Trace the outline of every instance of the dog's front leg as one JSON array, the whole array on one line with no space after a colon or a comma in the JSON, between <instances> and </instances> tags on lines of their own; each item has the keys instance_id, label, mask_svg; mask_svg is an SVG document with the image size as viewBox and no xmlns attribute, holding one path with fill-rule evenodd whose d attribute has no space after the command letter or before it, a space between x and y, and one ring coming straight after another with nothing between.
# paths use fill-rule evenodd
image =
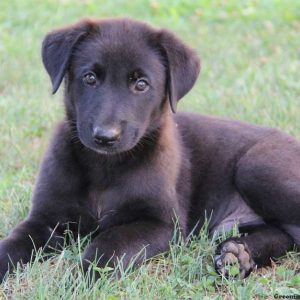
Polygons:
<instances>
[{"instance_id":1,"label":"dog's front leg","mask_svg":"<svg viewBox=\"0 0 300 300\"><path fill-rule=\"evenodd\" d=\"M33 218L28 218L28 219L20 223L10 234L7 238L3 239L0 243L0 283L2 281L8 271L11 272L18 262L25 263L29 262L35 250L45 247L47 245L54 245L58 240L53 231L42 220L38 220Z\"/></svg>"},{"instance_id":2,"label":"dog's front leg","mask_svg":"<svg viewBox=\"0 0 300 300\"><path fill-rule=\"evenodd\" d=\"M83 267L85 271L89 270L90 265L94 263L99 267L109 266L114 267L118 260L122 260L123 267L126 268L132 259L134 258L134 264L138 264L145 259L153 256L168 250L170 240L172 239L173 230L173 226L156 219L146 218L142 218L131 223L113 227L99 234L87 248L83 256Z\"/></svg>"}]
</instances>

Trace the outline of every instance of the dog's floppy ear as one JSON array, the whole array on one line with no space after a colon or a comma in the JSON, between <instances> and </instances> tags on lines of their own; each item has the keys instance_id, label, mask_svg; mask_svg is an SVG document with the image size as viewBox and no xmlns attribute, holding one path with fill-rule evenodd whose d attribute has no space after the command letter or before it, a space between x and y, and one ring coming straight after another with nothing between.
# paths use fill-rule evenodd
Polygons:
<instances>
[{"instance_id":1,"label":"dog's floppy ear","mask_svg":"<svg viewBox=\"0 0 300 300\"><path fill-rule=\"evenodd\" d=\"M175 114L178 100L182 98L193 86L198 76L200 69L200 60L198 56L195 51L191 48L187 46L172 33L166 30L161 30L159 33L159 40L160 46L164 56L165 62L167 69L167 91L170 104L172 110Z\"/></svg>"},{"instance_id":2,"label":"dog's floppy ear","mask_svg":"<svg viewBox=\"0 0 300 300\"><path fill-rule=\"evenodd\" d=\"M53 94L57 91L60 85L69 66L71 56L75 46L86 36L90 33L94 24L91 20L84 20L74 25L56 30L51 32L47 34L42 44L42 57L43 63L51 79L52 85L52 90Z\"/></svg>"}]
</instances>

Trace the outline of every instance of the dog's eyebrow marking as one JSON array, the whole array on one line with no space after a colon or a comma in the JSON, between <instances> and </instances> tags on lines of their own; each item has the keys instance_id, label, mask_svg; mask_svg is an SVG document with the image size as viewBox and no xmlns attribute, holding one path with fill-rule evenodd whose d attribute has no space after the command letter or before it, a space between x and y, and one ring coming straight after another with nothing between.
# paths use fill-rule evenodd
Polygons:
<instances>
[{"instance_id":1,"label":"dog's eyebrow marking","mask_svg":"<svg viewBox=\"0 0 300 300\"><path fill-rule=\"evenodd\" d=\"M100 64L101 63L95 62L97 63L94 63L92 67L95 72L101 72L101 73L105 70L105 66Z\"/></svg>"},{"instance_id":2,"label":"dog's eyebrow marking","mask_svg":"<svg viewBox=\"0 0 300 300\"><path fill-rule=\"evenodd\" d=\"M130 72L129 71L128 78L130 81L134 81L138 79L144 79L148 81L148 83L152 84L151 83L151 76L148 76L146 72L145 72L140 68L134 68L136 69L132 69L134 70Z\"/></svg>"},{"instance_id":3,"label":"dog's eyebrow marking","mask_svg":"<svg viewBox=\"0 0 300 300\"><path fill-rule=\"evenodd\" d=\"M130 71L130 76L134 79L136 79L140 77L145 76L145 73L140 69L134 69L131 73Z\"/></svg>"},{"instance_id":4,"label":"dog's eyebrow marking","mask_svg":"<svg viewBox=\"0 0 300 300\"><path fill-rule=\"evenodd\" d=\"M92 63L87 63L82 65L78 67L76 74L78 74L80 77L83 73L84 74L89 71L94 71L99 77L99 74L103 74L105 71L105 67L97 62L90 62Z\"/></svg>"}]
</instances>

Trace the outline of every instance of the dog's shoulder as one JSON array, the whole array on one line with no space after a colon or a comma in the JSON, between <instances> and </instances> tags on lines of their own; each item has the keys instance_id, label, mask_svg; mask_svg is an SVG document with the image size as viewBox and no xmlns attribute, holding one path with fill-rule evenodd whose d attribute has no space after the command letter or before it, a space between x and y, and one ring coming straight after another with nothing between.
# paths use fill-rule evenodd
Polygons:
<instances>
[{"instance_id":1,"label":"dog's shoulder","mask_svg":"<svg viewBox=\"0 0 300 300\"><path fill-rule=\"evenodd\" d=\"M175 115L175 120L178 128L184 132L188 131L193 134L193 132L197 131L197 134L212 135L233 135L237 136L239 135L257 137L263 136L275 130L274 129L266 126L259 125L253 124L243 121L217 116L202 115L202 114L186 112L182 112Z\"/></svg>"},{"instance_id":2,"label":"dog's shoulder","mask_svg":"<svg viewBox=\"0 0 300 300\"><path fill-rule=\"evenodd\" d=\"M245 151L255 144L274 133L277 130L267 127L248 123L243 121L233 120L221 117L209 116L193 113L178 113L175 118L176 124L186 148L194 155L204 158L208 160L212 158L220 157L220 160L225 160Z\"/></svg>"}]
</instances>

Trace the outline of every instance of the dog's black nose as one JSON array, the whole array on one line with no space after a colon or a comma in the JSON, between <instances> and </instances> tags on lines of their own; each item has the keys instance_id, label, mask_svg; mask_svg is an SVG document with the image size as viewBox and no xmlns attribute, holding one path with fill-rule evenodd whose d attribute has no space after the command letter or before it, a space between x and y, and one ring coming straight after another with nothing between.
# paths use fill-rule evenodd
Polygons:
<instances>
[{"instance_id":1,"label":"dog's black nose","mask_svg":"<svg viewBox=\"0 0 300 300\"><path fill-rule=\"evenodd\" d=\"M117 128L107 128L95 127L93 131L93 137L96 144L103 146L111 146L113 145L119 140L120 136L120 130Z\"/></svg>"}]
</instances>

